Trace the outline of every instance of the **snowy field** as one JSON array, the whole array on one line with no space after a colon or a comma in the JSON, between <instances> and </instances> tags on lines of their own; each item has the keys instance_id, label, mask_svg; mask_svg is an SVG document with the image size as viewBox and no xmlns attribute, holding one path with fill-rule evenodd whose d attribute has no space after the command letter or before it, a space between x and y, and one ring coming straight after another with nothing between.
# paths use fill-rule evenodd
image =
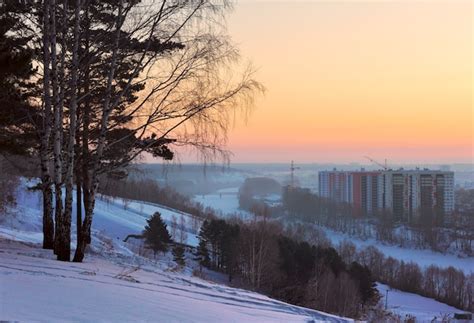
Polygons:
<instances>
[{"instance_id":1,"label":"snowy field","mask_svg":"<svg viewBox=\"0 0 474 323\"><path fill-rule=\"evenodd\" d=\"M134 252L136 245L122 242L125 235L142 232L147 216L159 210L168 223L173 215L182 216L181 212L155 205L130 202L125 210L121 201L109 202L98 200L93 225L92 245L84 263L68 263L55 261L52 252L39 248L42 240L40 197L38 193L26 191L26 185L33 184L23 181L18 196L18 206L13 210L13 214L2 218L0 225L0 321L98 321L115 322L138 321L186 322L350 322L350 320L281 302L256 293L226 286L195 277L191 274L197 267L188 253L186 267L178 270L169 253L156 260L141 257ZM205 271L205 277L217 281L222 281L221 274ZM195 246L197 240L189 228L188 243Z\"/></svg>"},{"instance_id":2,"label":"snowy field","mask_svg":"<svg viewBox=\"0 0 474 323\"><path fill-rule=\"evenodd\" d=\"M452 318L454 313L461 313L465 312L440 302L416 294L408 293L393 289L386 285L378 283L377 288L383 297L381 301L384 305L385 303L386 292L388 288L388 296L387 309L395 314L399 315L403 318L410 316L416 317L418 322L438 322L443 320L443 318Z\"/></svg>"}]
</instances>

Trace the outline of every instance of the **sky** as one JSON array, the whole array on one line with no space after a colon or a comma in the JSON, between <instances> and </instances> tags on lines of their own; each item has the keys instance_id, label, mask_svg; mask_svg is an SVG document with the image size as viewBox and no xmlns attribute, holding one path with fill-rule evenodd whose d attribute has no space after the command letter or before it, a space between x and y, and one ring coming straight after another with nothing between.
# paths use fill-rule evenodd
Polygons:
<instances>
[{"instance_id":1,"label":"sky","mask_svg":"<svg viewBox=\"0 0 474 323\"><path fill-rule=\"evenodd\" d=\"M256 77L267 89L265 95L257 97L254 109L247 121L239 120L229 134L229 148L233 153L232 162L339 162L366 162L365 155L381 160L387 159L395 163L473 163L474 118L473 113L473 2L453 0L439 1L378 0L366 1L351 0L343 1L288 1L246 0L238 2L228 18L228 31L239 48L244 59L249 59L257 69Z\"/></svg>"}]
</instances>

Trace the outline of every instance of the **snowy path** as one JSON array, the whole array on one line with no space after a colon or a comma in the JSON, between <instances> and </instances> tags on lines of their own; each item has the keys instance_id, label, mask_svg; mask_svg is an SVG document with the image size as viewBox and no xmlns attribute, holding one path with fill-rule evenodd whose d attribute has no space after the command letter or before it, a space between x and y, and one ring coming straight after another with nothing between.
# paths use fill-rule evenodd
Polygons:
<instances>
[{"instance_id":1,"label":"snowy path","mask_svg":"<svg viewBox=\"0 0 474 323\"><path fill-rule=\"evenodd\" d=\"M88 256L86 264L64 263L53 260L50 252L18 242L0 239L0 320L81 321L88 320L115 321L210 322L306 322L314 321L337 322L348 322L348 320L316 311L290 305L252 292L210 283L184 274L160 270L148 263L142 264L138 270L121 279L117 275L135 267L130 264L124 265L107 259Z\"/></svg>"}]
</instances>

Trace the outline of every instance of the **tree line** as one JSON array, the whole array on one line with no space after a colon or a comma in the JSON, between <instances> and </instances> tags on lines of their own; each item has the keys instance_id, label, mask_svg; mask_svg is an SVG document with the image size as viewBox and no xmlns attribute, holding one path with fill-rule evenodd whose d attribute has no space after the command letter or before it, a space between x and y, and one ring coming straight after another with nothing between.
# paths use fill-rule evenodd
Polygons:
<instances>
[{"instance_id":1,"label":"tree line","mask_svg":"<svg viewBox=\"0 0 474 323\"><path fill-rule=\"evenodd\" d=\"M203 219L216 216L214 210L210 208L201 206L202 204L194 202L191 198L178 192L170 187L161 187L154 179L119 179L107 177L101 178L99 193L113 198L117 197L130 200L136 200L149 202L166 206L192 215L198 218Z\"/></svg>"},{"instance_id":2,"label":"tree line","mask_svg":"<svg viewBox=\"0 0 474 323\"><path fill-rule=\"evenodd\" d=\"M346 203L338 203L326 198L322 198L306 189L297 188L287 189L283 190L282 201L282 207L277 207L270 210L273 216L287 216L307 222L316 224L363 239L373 238L377 240L406 247L427 248L435 251L444 252L453 249L472 257L474 250L472 243L474 239L474 217L458 217L454 214L449 222L444 224L436 221L437 216L435 212L425 213L417 219L410 223L398 223L389 211L377 211L373 215L364 217L356 216L351 205Z\"/></svg>"},{"instance_id":3,"label":"tree line","mask_svg":"<svg viewBox=\"0 0 474 323\"><path fill-rule=\"evenodd\" d=\"M345 240L334 246L345 263L350 264L355 261L369 268L374 280L384 283L393 288L425 296L464 310L473 311L474 283L474 274L464 272L451 266L444 267L434 264L424 268L413 262L401 261L389 256L385 256L378 248L371 246L358 248L351 241ZM332 247L333 245L324 232L317 225L305 223L301 221L294 221L286 225L286 233L294 239L325 247Z\"/></svg>"},{"instance_id":4,"label":"tree line","mask_svg":"<svg viewBox=\"0 0 474 323\"><path fill-rule=\"evenodd\" d=\"M466 274L462 271L451 266L442 269L434 264L422 269L417 263L401 261L391 257L387 257L372 245L358 251L354 244L349 241L342 241L337 247L339 253L346 263L355 260L370 268L375 279L392 287L400 290L417 294L438 300L443 303L465 310L470 311L474 311L474 273Z\"/></svg>"},{"instance_id":5,"label":"tree line","mask_svg":"<svg viewBox=\"0 0 474 323\"><path fill-rule=\"evenodd\" d=\"M36 160L40 173L43 202L43 248L53 250L59 260L69 261L71 256L71 231L73 195L76 201L77 243L73 261L82 262L87 245L91 242L91 230L95 203L103 174L120 178L127 175L126 167L143 153L167 160L174 158L176 147L189 146L195 148L205 158L227 158L228 153L225 149L227 127L236 109L250 106L254 93L263 89L254 79L251 67L238 74L226 73L238 64L239 54L220 24L231 5L227 0L172 1L106 0L59 0L27 1L5 0L0 5L0 98L2 109L0 116L0 153L29 156Z\"/></svg>"},{"instance_id":6,"label":"tree line","mask_svg":"<svg viewBox=\"0 0 474 323\"><path fill-rule=\"evenodd\" d=\"M326 234L317 227L322 226L360 238L365 239L371 238L408 248L415 246L423 248L429 248L439 251L445 251L448 245L452 245L470 255L473 236L472 226L468 224L463 227L439 228L416 226L409 228L405 226L397 226L395 222L389 213L378 213L375 218L354 218L350 205L336 203L330 200L320 197L306 189L294 188L283 193L283 205L279 207L264 206L266 214L274 218L282 218L291 221L286 226L286 231L291 237L322 246L331 247L332 245ZM372 246L359 250L351 242L343 241L336 248L346 264L351 264L354 260L368 267L372 272L374 279L397 289L429 297L458 308L473 311L474 281L474 274L466 274L462 271L451 266L442 268L433 264L426 268L421 268L417 263L400 261L391 257L386 257L376 248ZM250 206L249 211L262 208L261 204L257 203Z\"/></svg>"},{"instance_id":7,"label":"tree line","mask_svg":"<svg viewBox=\"0 0 474 323\"><path fill-rule=\"evenodd\" d=\"M463 228L456 227L447 229L431 226L430 224L410 227L402 226L397 227L389 213L383 213L376 215L375 224L371 223L370 219L353 217L351 212L350 205L339 204L311 193L307 190L297 189L287 190L283 197L283 209L289 212L291 219L313 224L313 226L301 225L297 235L304 236L310 233L301 233L310 230L313 238L330 246L330 242L324 236L324 232L320 232L317 238L316 226L321 226L364 239L372 238L406 247L428 247L437 251L445 251L447 247L441 249L442 244L458 246L469 255L472 255L471 243L474 234L471 226L467 225ZM376 247L369 247L358 252L353 244L346 242L337 248L347 264L355 260L367 266L371 269L375 279L403 291L419 294L465 310L473 311L474 281L474 274L467 274L451 266L447 268L441 268L435 265L422 269L416 263L399 261L391 257L385 257ZM271 215L272 208L268 208Z\"/></svg>"},{"instance_id":8,"label":"tree line","mask_svg":"<svg viewBox=\"0 0 474 323\"><path fill-rule=\"evenodd\" d=\"M205 220L199 232L199 245L196 252L196 259L201 266L226 273L230 281L290 303L340 315L354 317L362 317L372 305L378 302L379 297L370 270L356 261L346 264L334 248L312 245L304 241L298 241L287 236L282 226L277 223L264 220L245 223L236 220L228 221L220 219Z\"/></svg>"}]
</instances>

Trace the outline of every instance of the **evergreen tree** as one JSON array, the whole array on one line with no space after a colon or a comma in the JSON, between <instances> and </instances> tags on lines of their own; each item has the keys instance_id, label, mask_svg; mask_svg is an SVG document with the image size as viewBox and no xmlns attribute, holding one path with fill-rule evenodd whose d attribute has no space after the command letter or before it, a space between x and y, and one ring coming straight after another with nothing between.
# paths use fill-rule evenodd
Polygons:
<instances>
[{"instance_id":1,"label":"evergreen tree","mask_svg":"<svg viewBox=\"0 0 474 323\"><path fill-rule=\"evenodd\" d=\"M174 261L181 267L184 267L185 265L185 260L184 249L181 245L177 245L173 248L172 252Z\"/></svg>"},{"instance_id":2,"label":"evergreen tree","mask_svg":"<svg viewBox=\"0 0 474 323\"><path fill-rule=\"evenodd\" d=\"M370 270L365 266L363 266L356 262L353 262L349 268L349 272L353 279L359 282L359 292L361 296L362 302L364 305L373 301L378 301L378 293L375 282L372 277Z\"/></svg>"},{"instance_id":3,"label":"evergreen tree","mask_svg":"<svg viewBox=\"0 0 474 323\"><path fill-rule=\"evenodd\" d=\"M204 221L199 234L200 244L198 248L197 260L200 261L200 265L208 266L221 271L226 272L229 276L229 280L230 282L237 266L238 242L240 230L239 226L235 224L228 224L225 220L219 219L214 219L210 221ZM209 253L207 247L209 244L211 257L209 257Z\"/></svg>"},{"instance_id":4,"label":"evergreen tree","mask_svg":"<svg viewBox=\"0 0 474 323\"><path fill-rule=\"evenodd\" d=\"M240 231L240 227L236 224L228 224L225 222L219 237L220 239L219 243L220 247L220 251L221 265L225 271L229 275L228 278L229 282L231 282L234 274L238 266L238 243Z\"/></svg>"},{"instance_id":5,"label":"evergreen tree","mask_svg":"<svg viewBox=\"0 0 474 323\"><path fill-rule=\"evenodd\" d=\"M205 220L202 225L199 232L198 236L200 241L205 241L206 243L209 242L210 238L210 224L208 220Z\"/></svg>"},{"instance_id":6,"label":"evergreen tree","mask_svg":"<svg viewBox=\"0 0 474 323\"><path fill-rule=\"evenodd\" d=\"M4 153L19 154L23 155L29 153L34 146L36 137L34 131L32 122L38 122L38 116L33 106L30 105L28 101L31 95L31 89L32 85L29 81L35 72L32 62L33 52L28 46L30 38L21 34L17 33L19 23L14 14L28 9L25 6L17 2L7 1L0 5L0 118L0 152Z\"/></svg>"},{"instance_id":7,"label":"evergreen tree","mask_svg":"<svg viewBox=\"0 0 474 323\"><path fill-rule=\"evenodd\" d=\"M210 265L210 261L209 252L207 246L207 242L204 240L200 238L199 244L197 248L196 254L196 258L193 259L199 262L200 268L201 273L202 271L202 267L209 267Z\"/></svg>"},{"instance_id":8,"label":"evergreen tree","mask_svg":"<svg viewBox=\"0 0 474 323\"><path fill-rule=\"evenodd\" d=\"M156 211L151 218L147 220L147 224L143 233L146 245L153 250L155 257L157 252L166 252L168 249L168 245L171 241L171 237L167 229L166 225L162 219L160 213Z\"/></svg>"}]
</instances>

